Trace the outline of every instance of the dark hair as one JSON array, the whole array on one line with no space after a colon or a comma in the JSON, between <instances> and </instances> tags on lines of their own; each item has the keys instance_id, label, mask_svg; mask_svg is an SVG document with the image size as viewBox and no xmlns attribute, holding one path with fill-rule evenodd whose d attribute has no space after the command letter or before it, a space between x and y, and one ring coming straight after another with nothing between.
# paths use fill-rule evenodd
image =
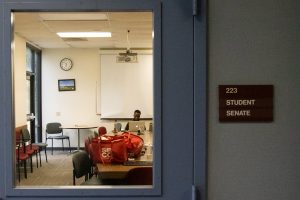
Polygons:
<instances>
[{"instance_id":1,"label":"dark hair","mask_svg":"<svg viewBox=\"0 0 300 200\"><path fill-rule=\"evenodd\" d=\"M139 110L135 110L134 113L138 113L141 114L141 111Z\"/></svg>"}]
</instances>

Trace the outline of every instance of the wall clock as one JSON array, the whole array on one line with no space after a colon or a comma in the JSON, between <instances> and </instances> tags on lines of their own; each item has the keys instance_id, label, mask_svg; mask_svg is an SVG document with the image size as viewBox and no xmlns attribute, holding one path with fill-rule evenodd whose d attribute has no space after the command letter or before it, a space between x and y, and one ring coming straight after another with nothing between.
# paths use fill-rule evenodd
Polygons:
<instances>
[{"instance_id":1,"label":"wall clock","mask_svg":"<svg viewBox=\"0 0 300 200\"><path fill-rule=\"evenodd\" d=\"M65 71L69 71L73 66L73 63L71 59L69 58L63 58L60 62L60 68Z\"/></svg>"}]
</instances>

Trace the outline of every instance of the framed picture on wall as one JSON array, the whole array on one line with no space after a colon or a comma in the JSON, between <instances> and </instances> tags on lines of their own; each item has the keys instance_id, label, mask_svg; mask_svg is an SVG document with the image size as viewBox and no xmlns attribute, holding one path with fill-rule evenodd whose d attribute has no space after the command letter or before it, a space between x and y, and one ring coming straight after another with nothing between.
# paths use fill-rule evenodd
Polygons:
<instances>
[{"instance_id":1,"label":"framed picture on wall","mask_svg":"<svg viewBox=\"0 0 300 200\"><path fill-rule=\"evenodd\" d=\"M76 87L75 83L75 79L62 79L58 80L58 90L61 91L75 91Z\"/></svg>"}]
</instances>

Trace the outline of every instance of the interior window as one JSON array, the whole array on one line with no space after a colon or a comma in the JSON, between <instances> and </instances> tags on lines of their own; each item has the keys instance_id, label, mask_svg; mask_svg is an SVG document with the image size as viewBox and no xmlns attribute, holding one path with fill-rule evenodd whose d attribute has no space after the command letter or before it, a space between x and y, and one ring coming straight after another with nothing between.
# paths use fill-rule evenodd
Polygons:
<instances>
[{"instance_id":1,"label":"interior window","mask_svg":"<svg viewBox=\"0 0 300 200\"><path fill-rule=\"evenodd\" d=\"M154 121L153 102L154 96L153 79L153 12L13 12L14 40L13 58L14 62L14 88L16 149L15 164L15 187L69 186L90 185L108 185L119 186L138 185L153 186L153 141ZM32 105L40 104L41 108L37 113L39 122L27 123L36 118L32 113ZM41 52L40 60L35 58L36 52L25 46L29 43ZM36 63L40 63L40 72L36 74L32 67ZM40 92L36 93L33 99L31 92L40 88Z\"/></svg>"}]
</instances>

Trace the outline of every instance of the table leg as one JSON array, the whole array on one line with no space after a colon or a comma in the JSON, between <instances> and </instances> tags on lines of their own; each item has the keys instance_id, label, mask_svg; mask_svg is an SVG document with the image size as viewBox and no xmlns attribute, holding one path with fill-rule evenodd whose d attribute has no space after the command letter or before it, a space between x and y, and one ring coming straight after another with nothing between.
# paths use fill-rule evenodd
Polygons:
<instances>
[{"instance_id":1,"label":"table leg","mask_svg":"<svg viewBox=\"0 0 300 200\"><path fill-rule=\"evenodd\" d=\"M78 145L77 149L79 152L80 148L80 129L78 129Z\"/></svg>"}]
</instances>

